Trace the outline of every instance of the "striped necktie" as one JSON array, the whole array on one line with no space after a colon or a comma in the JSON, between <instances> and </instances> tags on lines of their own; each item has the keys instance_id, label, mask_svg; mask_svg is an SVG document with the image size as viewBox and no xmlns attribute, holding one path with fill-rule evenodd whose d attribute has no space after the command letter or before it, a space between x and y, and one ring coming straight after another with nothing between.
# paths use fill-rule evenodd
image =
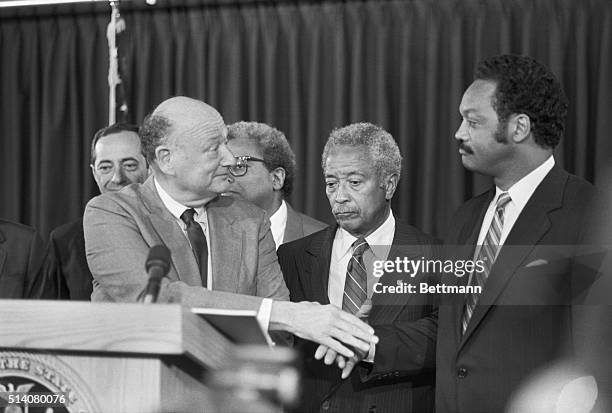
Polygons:
<instances>
[{"instance_id":1,"label":"striped necktie","mask_svg":"<svg viewBox=\"0 0 612 413\"><path fill-rule=\"evenodd\" d=\"M352 314L356 314L367 297L367 273L363 261L363 253L369 246L364 237L360 237L352 244L353 254L348 263L343 296L342 309Z\"/></svg>"},{"instance_id":2,"label":"striped necktie","mask_svg":"<svg viewBox=\"0 0 612 413\"><path fill-rule=\"evenodd\" d=\"M505 207L511 200L510 195L506 192L502 192L499 197L496 204L496 208L494 216L483 243L480 247L476 260L481 260L484 268L483 272L473 271L470 277L468 285L484 287L485 284L501 247L500 243L504 220L504 215ZM465 306L462 321L462 332L464 333L472 316L477 303L479 294L475 293L467 293Z\"/></svg>"}]
</instances>

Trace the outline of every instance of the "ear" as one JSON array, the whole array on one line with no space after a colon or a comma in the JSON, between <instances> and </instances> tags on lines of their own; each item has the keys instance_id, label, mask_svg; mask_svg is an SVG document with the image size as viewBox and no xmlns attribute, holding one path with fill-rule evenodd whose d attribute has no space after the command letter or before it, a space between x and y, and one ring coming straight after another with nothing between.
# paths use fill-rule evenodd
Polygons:
<instances>
[{"instance_id":1,"label":"ear","mask_svg":"<svg viewBox=\"0 0 612 413\"><path fill-rule=\"evenodd\" d=\"M525 114L518 114L513 116L513 117L509 123L509 130L511 139L516 143L522 142L530 136L531 132L531 122L529 116Z\"/></svg>"},{"instance_id":2,"label":"ear","mask_svg":"<svg viewBox=\"0 0 612 413\"><path fill-rule=\"evenodd\" d=\"M94 164L90 164L89 166L90 166L92 173L92 174L95 180L96 175L95 172L95 168Z\"/></svg>"},{"instance_id":3,"label":"ear","mask_svg":"<svg viewBox=\"0 0 612 413\"><path fill-rule=\"evenodd\" d=\"M383 186L382 186L385 191L385 199L389 201L390 200L391 200L397 188L399 177L397 174L392 174L384 178L383 182Z\"/></svg>"},{"instance_id":4,"label":"ear","mask_svg":"<svg viewBox=\"0 0 612 413\"><path fill-rule=\"evenodd\" d=\"M275 191L279 191L283 188L285 180L286 174L286 173L285 169L281 167L278 167L271 171L270 172L272 179L272 184L273 188Z\"/></svg>"},{"instance_id":5,"label":"ear","mask_svg":"<svg viewBox=\"0 0 612 413\"><path fill-rule=\"evenodd\" d=\"M173 175L174 169L172 163L172 153L170 147L163 145L161 145L155 148L155 158L157 166L162 173L169 175Z\"/></svg>"}]
</instances>

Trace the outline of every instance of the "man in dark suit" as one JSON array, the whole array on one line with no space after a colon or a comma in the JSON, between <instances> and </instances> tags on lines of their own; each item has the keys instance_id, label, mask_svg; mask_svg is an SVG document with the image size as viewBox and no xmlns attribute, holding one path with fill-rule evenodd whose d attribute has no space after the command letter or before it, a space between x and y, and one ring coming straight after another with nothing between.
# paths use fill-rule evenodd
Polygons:
<instances>
[{"instance_id":1,"label":"man in dark suit","mask_svg":"<svg viewBox=\"0 0 612 413\"><path fill-rule=\"evenodd\" d=\"M93 301L133 302L138 300L148 281L144 266L149 250L156 245L163 244L171 251L171 263L167 277L163 278L159 293L159 302L178 302L191 306L255 310L261 324L271 331L283 330L328 345L348 356L355 354L339 341L367 350L370 340L376 340L372 329L354 316L345 315L333 306L323 306L313 303L293 303L286 301L289 295L279 267L269 222L262 210L242 200L218 196L227 188L228 168L236 166L236 160L227 147L227 129L220 114L206 103L186 97L173 97L163 102L144 120L139 132L144 153L154 174L143 184L132 184L117 192L107 192L91 200L87 205L84 216L84 231L87 260L94 279Z\"/></svg>"},{"instance_id":2,"label":"man in dark suit","mask_svg":"<svg viewBox=\"0 0 612 413\"><path fill-rule=\"evenodd\" d=\"M433 410L433 363L435 352L435 326L432 295L424 294L384 294L381 285L393 286L412 279L405 274L390 272L379 278L374 274L375 262L402 260L432 256L433 239L419 230L396 219L391 210L391 203L401 172L401 154L392 136L381 128L367 123L358 123L333 131L326 144L322 158L328 199L338 224L296 241L282 245L278 251L280 264L293 301L316 301L322 304L333 304L368 320L381 340L360 358L365 367L354 371L346 378L357 359L347 361L325 348L300 340L297 345L304 357L304 383L302 400L297 411L382 412L429 412ZM377 364L388 365L388 354L394 352L388 345L395 345L394 340L385 340L385 336L399 337L387 327L397 323L412 333L411 340L403 343L412 353L406 355L404 369L379 375ZM337 363L342 372L332 363Z\"/></svg>"},{"instance_id":3,"label":"man in dark suit","mask_svg":"<svg viewBox=\"0 0 612 413\"><path fill-rule=\"evenodd\" d=\"M0 220L0 299L33 298L37 296L40 285L38 276L44 252L43 241L33 228L4 220Z\"/></svg>"},{"instance_id":4,"label":"man in dark suit","mask_svg":"<svg viewBox=\"0 0 612 413\"><path fill-rule=\"evenodd\" d=\"M90 164L93 176L101 193L117 191L132 183L143 183L146 179L149 172L146 160L143 155L138 134L138 126L129 124L118 123L98 130L91 141ZM56 228L51 233L43 271L47 283L42 293L42 298L52 298L78 300L90 300L92 291L92 276L86 261L83 228L83 220L79 219Z\"/></svg>"},{"instance_id":5,"label":"man in dark suit","mask_svg":"<svg viewBox=\"0 0 612 413\"><path fill-rule=\"evenodd\" d=\"M282 132L266 124L254 122L238 122L228 126L228 147L237 159L237 166L230 168L229 188L225 194L242 198L253 203L266 211L271 223L271 229L277 250L281 244L286 243L318 231L328 225L295 210L291 206L285 199L291 194L296 170L295 156L286 138Z\"/></svg>"},{"instance_id":6,"label":"man in dark suit","mask_svg":"<svg viewBox=\"0 0 612 413\"><path fill-rule=\"evenodd\" d=\"M476 69L475 79L464 94L459 108L463 120L456 134L462 162L466 169L492 177L495 187L462 205L455 215L445 240L448 245L468 245L467 258L485 261L484 271L453 280L460 284L483 287L482 294L448 295L442 297L439 309L436 378L436 412L445 413L503 412L512 394L523 380L551 362L571 352L577 330L574 323L577 309L572 303L593 277L587 266L576 265L577 246L587 243L596 193L592 185L555 165L553 151L563 133L568 104L559 83L548 69L531 58L509 55L503 55L483 60Z\"/></svg>"}]
</instances>

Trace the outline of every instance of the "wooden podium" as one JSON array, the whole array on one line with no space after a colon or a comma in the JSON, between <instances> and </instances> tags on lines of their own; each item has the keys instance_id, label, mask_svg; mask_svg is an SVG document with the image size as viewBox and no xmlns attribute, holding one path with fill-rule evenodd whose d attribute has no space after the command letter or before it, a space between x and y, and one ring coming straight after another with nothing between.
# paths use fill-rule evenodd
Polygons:
<instances>
[{"instance_id":1,"label":"wooden podium","mask_svg":"<svg viewBox=\"0 0 612 413\"><path fill-rule=\"evenodd\" d=\"M68 398L64 406L51 406L54 412L194 412L215 411L217 394L204 384L204 377L208 371L215 370L227 364L233 353L235 346L203 319L178 304L157 304L153 305L25 300L0 300L0 381L6 389L20 389L31 394L63 392Z\"/></svg>"}]
</instances>

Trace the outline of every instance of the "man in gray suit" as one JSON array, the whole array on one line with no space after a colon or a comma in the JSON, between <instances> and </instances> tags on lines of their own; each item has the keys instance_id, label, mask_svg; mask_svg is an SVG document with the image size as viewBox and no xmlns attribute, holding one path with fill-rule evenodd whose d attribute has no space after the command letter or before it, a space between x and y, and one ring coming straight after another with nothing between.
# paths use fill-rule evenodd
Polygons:
<instances>
[{"instance_id":1,"label":"man in gray suit","mask_svg":"<svg viewBox=\"0 0 612 413\"><path fill-rule=\"evenodd\" d=\"M271 223L271 229L277 250L280 245L303 237L324 229L327 225L302 213L295 211L285 199L292 191L296 168L295 156L284 134L280 131L264 123L252 122L238 122L228 126L228 147L237 159L237 165L230 168L229 189L225 194L231 196L242 198L253 203L266 211Z\"/></svg>"},{"instance_id":2,"label":"man in gray suit","mask_svg":"<svg viewBox=\"0 0 612 413\"><path fill-rule=\"evenodd\" d=\"M151 246L165 244L172 253L171 268L161 287L159 300L163 302L179 302L192 306L256 310L262 323L270 330L283 330L304 338L329 345L344 354L355 354L347 346L367 350L370 340L377 340L370 327L334 306L325 306L314 303L287 303L288 294L277 260L269 223L263 211L248 203L228 197L217 197L227 188L228 168L236 164L235 158L227 147L227 129L220 114L204 102L185 97L175 97L162 102L144 121L140 130L142 148L154 174L143 184L132 184L117 192L103 194L91 200L85 209L84 228L87 259L94 279L93 301L135 302L147 284L144 263Z\"/></svg>"}]
</instances>

